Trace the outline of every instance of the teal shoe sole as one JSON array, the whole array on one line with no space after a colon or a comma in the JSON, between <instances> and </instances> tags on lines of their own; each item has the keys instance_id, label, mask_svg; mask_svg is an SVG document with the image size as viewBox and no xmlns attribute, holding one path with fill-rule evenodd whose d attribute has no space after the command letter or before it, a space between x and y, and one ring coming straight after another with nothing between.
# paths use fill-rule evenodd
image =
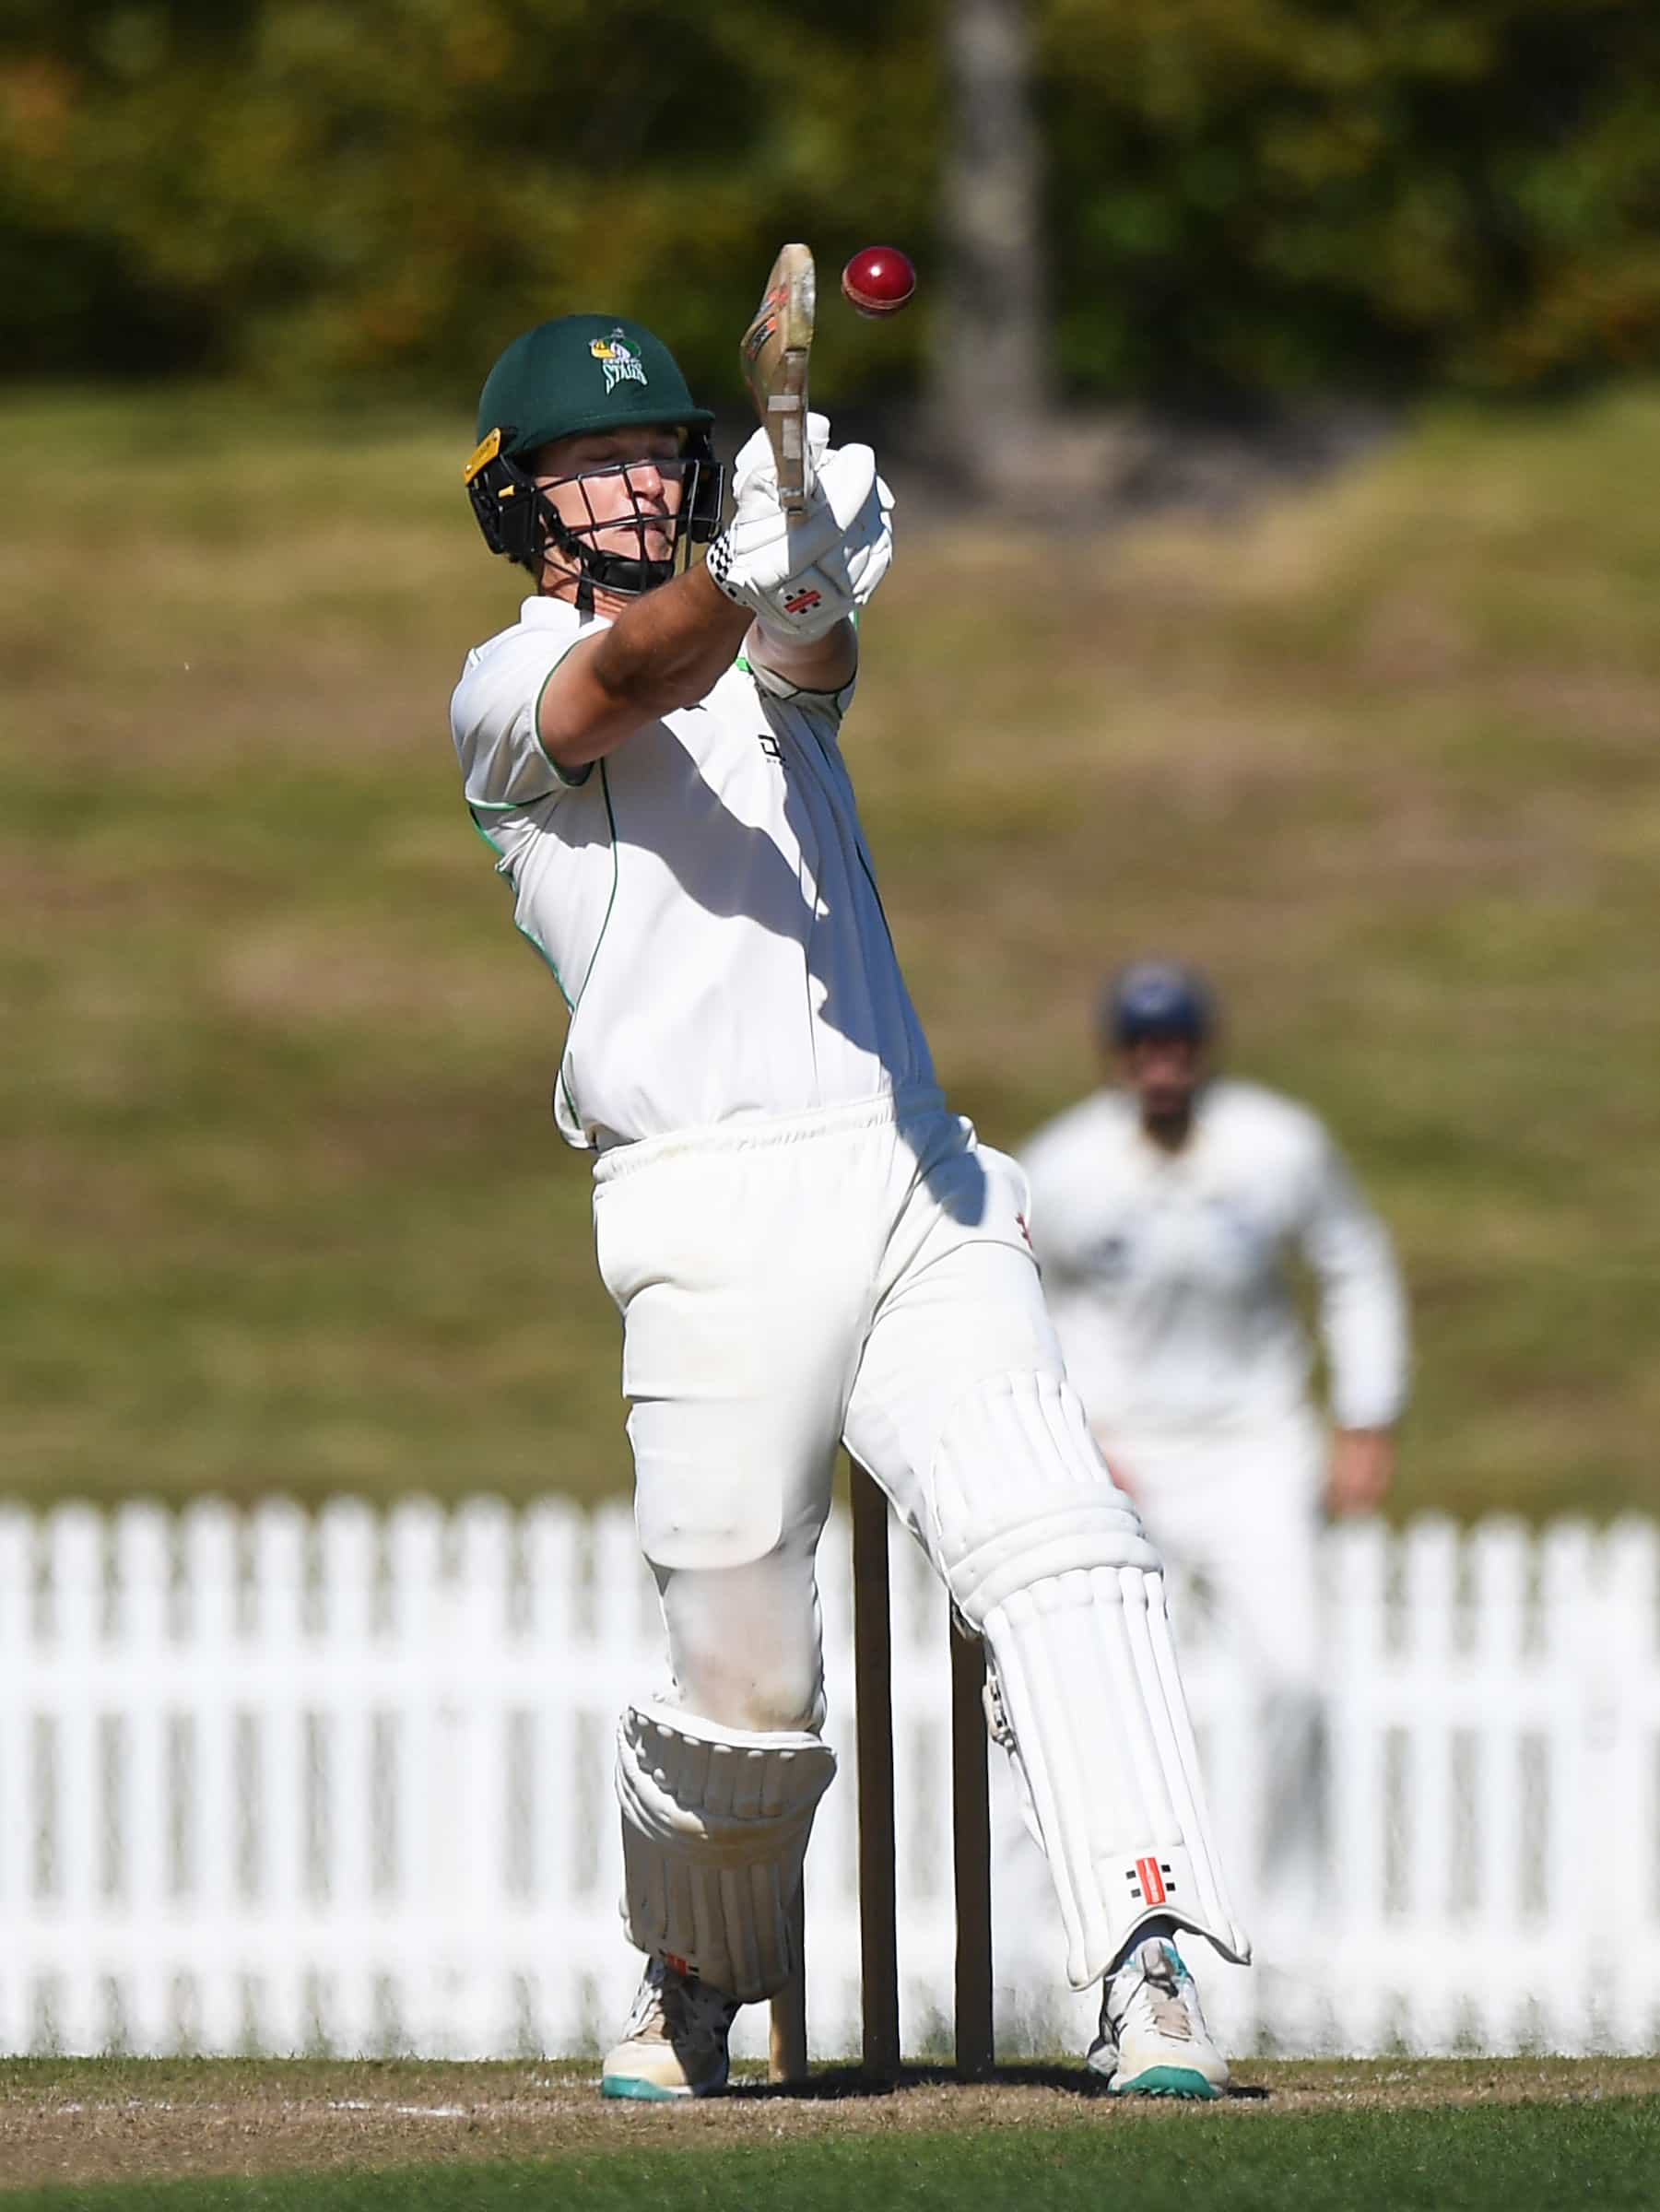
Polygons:
<instances>
[{"instance_id":1,"label":"teal shoe sole","mask_svg":"<svg viewBox=\"0 0 1660 2212\"><path fill-rule=\"evenodd\" d=\"M638 2077L602 2076L600 2093L603 2098L653 2101L678 2101L689 2100L693 2092L687 2089L677 2090L668 2089Z\"/></svg>"},{"instance_id":2,"label":"teal shoe sole","mask_svg":"<svg viewBox=\"0 0 1660 2212\"><path fill-rule=\"evenodd\" d=\"M1223 2093L1196 2069L1159 2065L1126 2081L1114 2081L1109 2085L1112 2093L1120 2096L1136 2095L1205 2100L1219 2100Z\"/></svg>"}]
</instances>

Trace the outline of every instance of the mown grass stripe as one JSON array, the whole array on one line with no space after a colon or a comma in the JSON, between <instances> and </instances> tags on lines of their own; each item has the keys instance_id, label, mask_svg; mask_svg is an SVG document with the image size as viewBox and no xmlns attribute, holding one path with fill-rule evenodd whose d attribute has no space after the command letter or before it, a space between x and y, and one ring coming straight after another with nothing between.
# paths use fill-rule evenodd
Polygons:
<instances>
[{"instance_id":1,"label":"mown grass stripe","mask_svg":"<svg viewBox=\"0 0 1660 2212\"><path fill-rule=\"evenodd\" d=\"M580 2203L586 2212L634 2212L644 2203L694 2211L784 2204L794 2212L861 2205L913 2212L1020 2207L1020 2212L1098 2212L1105 2204L1140 2212L1555 2212L1571 2204L1613 2212L1650 2212L1660 2171L1660 2099L1640 2098L1558 2104L1219 2118L1214 2108L1163 2108L1156 2123L1130 2129L1092 2125L1086 2112L1074 2126L925 2135L877 2134L774 2146L634 2148L537 2160L52 2188L0 2195L6 2212L519 2212L528 2207Z\"/></svg>"}]
</instances>

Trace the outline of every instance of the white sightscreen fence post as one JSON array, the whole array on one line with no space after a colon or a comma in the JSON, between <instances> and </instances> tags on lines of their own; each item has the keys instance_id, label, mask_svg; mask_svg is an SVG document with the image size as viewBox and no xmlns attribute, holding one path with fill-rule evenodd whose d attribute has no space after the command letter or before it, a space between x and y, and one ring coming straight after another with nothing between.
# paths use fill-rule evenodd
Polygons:
<instances>
[{"instance_id":1,"label":"white sightscreen fence post","mask_svg":"<svg viewBox=\"0 0 1660 2212\"><path fill-rule=\"evenodd\" d=\"M1329 1867L1332 1954L1345 1993L1336 2030L1338 2042L1353 2049L1371 2049L1385 2028L1392 1954L1385 1917L1385 1760L1388 1704L1385 1595L1392 1549L1388 1531L1379 1523L1343 1524L1327 1538L1330 1651L1327 1720Z\"/></svg>"},{"instance_id":2,"label":"white sightscreen fence post","mask_svg":"<svg viewBox=\"0 0 1660 2212\"><path fill-rule=\"evenodd\" d=\"M1413 1524L1399 1541L1405 1590L1411 1593L1411 1607L1396 1606L1392 1623L1403 1642L1397 1667L1406 1695L1389 1728L1385 1918L1396 1933L1399 1967L1395 1998L1401 2032L1413 2046L1446 2043L1457 2035L1460 2022L1453 2016L1459 1995L1433 1969L1437 1951L1456 1949L1458 1938L1452 1904L1456 1853L1453 1818L1452 1769L1465 1667L1455 1634L1459 1536L1455 1524L1442 1516L1427 1516Z\"/></svg>"},{"instance_id":3,"label":"white sightscreen fence post","mask_svg":"<svg viewBox=\"0 0 1660 2212\"><path fill-rule=\"evenodd\" d=\"M576 1688L582 1671L578 1587L586 1523L570 1500L548 1499L528 1509L522 1524L524 1622L519 1644L523 1667L523 1709L530 1717L519 1749L515 1785L528 1824L512 1902L524 1927L521 1970L526 1995L525 2015L515 2030L532 2046L558 2052L580 2050L584 2040L584 1973L562 1939L560 1915L591 1923L599 1901L582 1894L587 1859Z\"/></svg>"},{"instance_id":4,"label":"white sightscreen fence post","mask_svg":"<svg viewBox=\"0 0 1660 2212\"><path fill-rule=\"evenodd\" d=\"M498 1500L479 1498L459 1508L453 1522L457 1579L452 1713L458 1755L460 1864L453 1891L444 1901L444 1917L454 1932L456 1962L451 2030L453 2056L477 2057L502 2049L510 2038L512 2017L509 1958L506 1948L509 1782L505 1672L510 1524L508 1508Z\"/></svg>"},{"instance_id":5,"label":"white sightscreen fence post","mask_svg":"<svg viewBox=\"0 0 1660 2212\"><path fill-rule=\"evenodd\" d=\"M373 1617L379 1519L360 1499L340 1498L327 1503L317 1520L321 1642L327 1665L312 1711L311 1754L317 1801L314 1813L315 1888L318 1915L327 1935L328 1969L318 1976L322 2038L332 2050L353 2053L375 2049L378 2038L377 1974L384 1954L384 1936L376 1924L371 1879L374 1724L381 1703Z\"/></svg>"},{"instance_id":6,"label":"white sightscreen fence post","mask_svg":"<svg viewBox=\"0 0 1660 2212\"><path fill-rule=\"evenodd\" d=\"M18 1507L0 1506L0 2052L16 2053L29 2048L27 1994L32 1979L32 1960L24 1947L24 1934L31 1917L34 1811L26 1759L33 1670L39 1660L31 1621L31 1583L34 1519Z\"/></svg>"},{"instance_id":7,"label":"white sightscreen fence post","mask_svg":"<svg viewBox=\"0 0 1660 2212\"><path fill-rule=\"evenodd\" d=\"M1469 1784L1474 1829L1463 1870L1463 1926L1490 1966L1481 1976L1471 1976L1467 1994L1478 2040L1490 2045L1528 2038L1526 1994L1545 1964L1538 1955L1539 1915L1536 1908L1536 1873L1527 1860L1530 1789L1538 1771L1548 1714L1541 1710L1538 1654L1527 1633L1531 1543L1524 1524L1497 1516L1478 1525L1468 1537L1469 1657L1483 1726L1474 1731Z\"/></svg>"},{"instance_id":8,"label":"white sightscreen fence post","mask_svg":"<svg viewBox=\"0 0 1660 2212\"><path fill-rule=\"evenodd\" d=\"M309 1591L311 1523L292 1502L276 1500L261 1505L252 1517L253 1609L248 1682L252 1741L245 1783L252 1794L245 1817L250 1912L243 1958L246 1970L244 2036L260 2049L296 2054L313 2047L317 2032L311 2007L312 1964L307 1842L312 1806L306 1720L316 1648Z\"/></svg>"},{"instance_id":9,"label":"white sightscreen fence post","mask_svg":"<svg viewBox=\"0 0 1660 2212\"><path fill-rule=\"evenodd\" d=\"M441 1896L441 1871L452 1862L441 1833L454 1815L453 1796L441 1784L438 1694L448 1653L441 1588L446 1521L441 1508L429 1499L410 1499L392 1509L386 1532L387 1587L384 1617L389 1665L394 1673L387 1701L394 1716L387 1770L388 1860L382 1902L393 1962L384 2041L391 2051L435 2052L442 2031L444 1967L436 1938ZM407 1932L416 1926L432 1932L425 1943L410 1944Z\"/></svg>"},{"instance_id":10,"label":"white sightscreen fence post","mask_svg":"<svg viewBox=\"0 0 1660 2212\"><path fill-rule=\"evenodd\" d=\"M1631 1518L1617 1523L1601 1534L1595 1565L1597 1632L1585 1637L1585 1766L1591 1831L1586 1840L1586 1866L1593 1892L1586 1942L1601 1999L1592 2005L1591 2040L1616 2050L1652 2049L1660 2041L1660 1537L1653 1524Z\"/></svg>"},{"instance_id":11,"label":"white sightscreen fence post","mask_svg":"<svg viewBox=\"0 0 1660 2212\"><path fill-rule=\"evenodd\" d=\"M1594 1777L1588 1736L1588 1643L1602 1633L1596 1615L1595 1536L1588 1522L1556 1523L1544 1534L1538 1560L1541 1655L1550 1688L1546 1789L1544 1864L1546 1907L1551 1928L1554 1966L1542 2023L1549 2048L1590 2048L1594 2040L1595 1929L1600 1908L1595 1897L1597 1830L1602 1813L1592 1802Z\"/></svg>"},{"instance_id":12,"label":"white sightscreen fence post","mask_svg":"<svg viewBox=\"0 0 1660 2212\"><path fill-rule=\"evenodd\" d=\"M158 1504L137 1500L119 1508L113 1519L113 1574L111 1640L123 1689L110 1703L120 1752L111 1837L112 1887L109 1906L125 1952L126 1970L121 1980L121 2019L112 2025L113 2047L145 2051L165 2048L171 2039L173 1993L166 1949L177 1909L171 1888L168 1794L171 1686L171 1625L174 1519Z\"/></svg>"},{"instance_id":13,"label":"white sightscreen fence post","mask_svg":"<svg viewBox=\"0 0 1660 2212\"><path fill-rule=\"evenodd\" d=\"M103 1520L91 1507L77 1503L55 1508L48 1523L48 1592L52 1663L41 1679L32 1745L45 1839L37 1889L38 1911L55 1933L57 1956L52 1972L41 1978L37 2032L47 2044L73 2051L99 2046L104 2036L101 1998L109 1964L97 1905L101 1892L99 1838L101 1801L99 1731Z\"/></svg>"},{"instance_id":14,"label":"white sightscreen fence post","mask_svg":"<svg viewBox=\"0 0 1660 2212\"><path fill-rule=\"evenodd\" d=\"M241 1926L232 1890L236 1818L233 1733L238 1701L241 1652L236 1610L238 1517L222 1501L208 1500L192 1506L183 1517L182 1530L183 1620L182 1641L190 1668L188 1691L181 1699L171 1780L178 1797L173 1822L181 1843L180 1907L189 1923L191 1967L179 1977L175 2035L181 2047L219 2051L234 2044L240 2022L240 1988L233 1961Z\"/></svg>"}]
</instances>

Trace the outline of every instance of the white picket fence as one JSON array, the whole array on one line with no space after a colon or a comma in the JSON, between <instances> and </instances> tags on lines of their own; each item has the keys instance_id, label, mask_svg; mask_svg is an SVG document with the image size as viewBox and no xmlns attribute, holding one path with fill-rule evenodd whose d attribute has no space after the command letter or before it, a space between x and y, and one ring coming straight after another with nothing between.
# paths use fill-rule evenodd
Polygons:
<instances>
[{"instance_id":1,"label":"white picket fence","mask_svg":"<svg viewBox=\"0 0 1660 2212\"><path fill-rule=\"evenodd\" d=\"M449 1513L418 1500L382 1514L343 1500L312 1519L293 1507L22 1511L0 1508L0 2051L417 2052L457 2056L593 2051L625 2010L639 1964L619 1938L611 1734L621 1696L661 1681L661 1624L626 1510L474 1500ZM1654 2049L1660 2041L1660 1545L1654 1526L1419 1523L1398 1536L1365 1524L1327 1540L1329 1832L1319 1892L1279 1901L1257 1925L1259 1965L1245 1973L1191 1947L1212 2016L1237 2049ZM952 1934L944 1607L918 1554L894 1536L899 1916L907 2050L937 2048L948 2010ZM818 2053L857 2047L850 1580L845 1528L833 1524L821 1557L832 1723L844 1770L822 1813L808 1864L808 2019ZM1080 2034L1088 2001L1057 1996L1041 1864L1012 1834L1008 1790L998 1784L997 1994L1005 2043ZM1185 1668L1224 1843L1259 1818L1260 1770L1248 1689L1178 1590ZM759 2009L744 2016L741 2048L760 2048Z\"/></svg>"}]
</instances>

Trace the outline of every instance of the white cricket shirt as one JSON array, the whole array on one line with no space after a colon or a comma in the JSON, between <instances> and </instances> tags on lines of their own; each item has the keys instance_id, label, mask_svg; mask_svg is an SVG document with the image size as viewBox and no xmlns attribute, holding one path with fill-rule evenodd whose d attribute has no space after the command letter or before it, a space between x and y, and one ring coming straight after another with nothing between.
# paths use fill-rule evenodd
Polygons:
<instances>
[{"instance_id":1,"label":"white cricket shirt","mask_svg":"<svg viewBox=\"0 0 1660 2212\"><path fill-rule=\"evenodd\" d=\"M1021 1156L1031 1186L1030 1230L1070 1374L1099 1429L1110 1433L1274 1419L1306 1403L1312 1348L1298 1316L1287 1260L1299 1250L1315 1274L1334 1420L1343 1427L1385 1426L1399 1415L1407 1390L1407 1328L1403 1293L1387 1233L1365 1203L1321 1122L1301 1105L1246 1082L1217 1079L1200 1093L1186 1145L1169 1154L1142 1132L1136 1100L1128 1092L1099 1091L1042 1128Z\"/></svg>"},{"instance_id":2,"label":"white cricket shirt","mask_svg":"<svg viewBox=\"0 0 1660 2212\"><path fill-rule=\"evenodd\" d=\"M612 753L568 780L548 761L536 735L536 705L546 678L572 644L607 624L559 600L530 597L516 624L469 653L452 702L452 728L468 806L514 896L514 920L551 968L571 1013L555 1104L559 1126L571 1144L594 1150L667 1133L933 1089L931 1056L899 970L837 736L849 693L772 699L740 660L699 704L642 726Z\"/></svg>"}]
</instances>

